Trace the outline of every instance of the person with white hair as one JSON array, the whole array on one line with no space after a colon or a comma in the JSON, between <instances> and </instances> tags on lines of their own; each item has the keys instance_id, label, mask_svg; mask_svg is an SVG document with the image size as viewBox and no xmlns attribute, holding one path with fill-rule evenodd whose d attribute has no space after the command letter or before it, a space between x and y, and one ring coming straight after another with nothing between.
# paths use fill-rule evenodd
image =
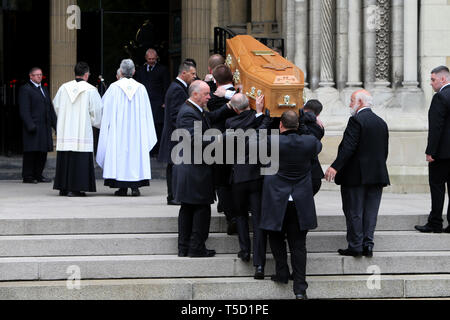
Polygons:
<instances>
[{"instance_id":1,"label":"person with white hair","mask_svg":"<svg viewBox=\"0 0 450 320\"><path fill-rule=\"evenodd\" d=\"M369 92L363 89L354 92L351 97L350 110L351 115L344 133L342 141L339 146L336 159L327 170L325 174L326 180L330 182L334 180L336 184L341 185L341 194L343 211L346 218L348 248L337 250L340 255L357 257L363 255L367 257L372 257L374 244L374 234L383 188L390 183L386 162L388 155L388 144L389 134L386 122L372 111L373 99Z\"/></svg>"},{"instance_id":2,"label":"person with white hair","mask_svg":"<svg viewBox=\"0 0 450 320\"><path fill-rule=\"evenodd\" d=\"M450 196L450 74L449 69L445 66L441 66L434 68L431 72L431 86L436 93L433 97L428 115L429 128L426 152L426 160L429 165L429 181L431 197L431 211L426 224L422 226L416 224L415 229L421 232L430 232L439 233L441 232L450 233L450 204L448 207L447 214L447 218L449 225L444 229L442 229L443 225L442 215L445 197L445 184L447 184L448 191Z\"/></svg>"},{"instance_id":3,"label":"person with white hair","mask_svg":"<svg viewBox=\"0 0 450 320\"><path fill-rule=\"evenodd\" d=\"M133 61L129 59L123 59L120 66L121 79L111 84L102 99L104 107L96 159L103 171L104 185L120 189L115 192L115 196L126 196L130 187L132 196L140 196L139 187L148 186L151 178L150 152L155 145L157 140L150 101L145 87L132 78L135 72L135 67Z\"/></svg>"}]
</instances>

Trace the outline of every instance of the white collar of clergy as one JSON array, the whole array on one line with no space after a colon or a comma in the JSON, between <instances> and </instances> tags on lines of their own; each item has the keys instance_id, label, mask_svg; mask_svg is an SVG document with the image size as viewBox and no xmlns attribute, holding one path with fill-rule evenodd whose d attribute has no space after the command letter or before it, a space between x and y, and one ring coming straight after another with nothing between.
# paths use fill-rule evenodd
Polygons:
<instances>
[{"instance_id":1,"label":"white collar of clergy","mask_svg":"<svg viewBox=\"0 0 450 320\"><path fill-rule=\"evenodd\" d=\"M129 100L133 100L132 99L140 85L141 84L131 78L123 78L119 80L116 83L124 92L127 96Z\"/></svg>"},{"instance_id":2,"label":"white collar of clergy","mask_svg":"<svg viewBox=\"0 0 450 320\"><path fill-rule=\"evenodd\" d=\"M82 81L78 82L74 80L67 83L66 82L65 88L69 96L71 103L74 103L78 96L85 91L86 91L92 88L92 86L88 83L86 81Z\"/></svg>"}]
</instances>

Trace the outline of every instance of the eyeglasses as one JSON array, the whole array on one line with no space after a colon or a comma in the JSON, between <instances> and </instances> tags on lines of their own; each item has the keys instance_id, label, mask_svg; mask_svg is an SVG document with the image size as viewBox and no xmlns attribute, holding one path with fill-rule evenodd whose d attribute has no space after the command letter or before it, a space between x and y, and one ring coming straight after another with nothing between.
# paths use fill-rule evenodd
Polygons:
<instances>
[{"instance_id":1,"label":"eyeglasses","mask_svg":"<svg viewBox=\"0 0 450 320\"><path fill-rule=\"evenodd\" d=\"M41 76L44 74L40 73L42 74L31 74L31 76Z\"/></svg>"}]
</instances>

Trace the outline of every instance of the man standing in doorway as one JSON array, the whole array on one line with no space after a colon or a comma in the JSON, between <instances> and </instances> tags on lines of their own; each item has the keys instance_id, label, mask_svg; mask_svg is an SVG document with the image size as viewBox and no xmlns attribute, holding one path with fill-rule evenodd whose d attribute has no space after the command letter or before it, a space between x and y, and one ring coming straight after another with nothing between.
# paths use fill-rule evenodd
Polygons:
<instances>
[{"instance_id":1,"label":"man standing in doorway","mask_svg":"<svg viewBox=\"0 0 450 320\"><path fill-rule=\"evenodd\" d=\"M164 107L165 109L164 101L167 90L170 84L170 79L168 70L164 65L160 64L158 55L155 49L151 48L147 50L145 57L146 63L136 70L135 79L146 87L150 101L157 137L157 143L151 152L151 157L156 157L159 151L162 131L163 131L164 121Z\"/></svg>"},{"instance_id":2,"label":"man standing in doorway","mask_svg":"<svg viewBox=\"0 0 450 320\"><path fill-rule=\"evenodd\" d=\"M429 181L431 197L431 211L429 215L427 224L423 226L415 225L415 229L421 232L431 232L438 233L443 232L450 233L450 225L442 231L443 223L442 215L445 196L445 184L447 184L448 191L450 195L450 74L449 69L445 66L441 66L431 70L431 86L436 93L433 97L428 115L429 125L428 144L426 150L426 159L429 164ZM450 204L447 211L447 219L450 223Z\"/></svg>"},{"instance_id":3,"label":"man standing in doorway","mask_svg":"<svg viewBox=\"0 0 450 320\"><path fill-rule=\"evenodd\" d=\"M23 167L22 169L23 183L51 182L52 181L42 175L47 159L47 152L53 151L52 127L56 130L56 116L48 90L41 85L43 75L41 68L33 67L29 73L30 81L20 88L19 97L19 102L20 114L23 121Z\"/></svg>"}]
</instances>

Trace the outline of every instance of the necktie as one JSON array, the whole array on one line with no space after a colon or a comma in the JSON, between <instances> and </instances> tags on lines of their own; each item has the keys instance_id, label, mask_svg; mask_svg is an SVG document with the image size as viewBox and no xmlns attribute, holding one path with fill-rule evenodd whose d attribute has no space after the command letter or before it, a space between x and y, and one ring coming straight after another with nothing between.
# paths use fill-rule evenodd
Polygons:
<instances>
[{"instance_id":1,"label":"necktie","mask_svg":"<svg viewBox=\"0 0 450 320\"><path fill-rule=\"evenodd\" d=\"M43 96L46 97L43 90L41 86L39 85L38 87L40 90Z\"/></svg>"}]
</instances>

